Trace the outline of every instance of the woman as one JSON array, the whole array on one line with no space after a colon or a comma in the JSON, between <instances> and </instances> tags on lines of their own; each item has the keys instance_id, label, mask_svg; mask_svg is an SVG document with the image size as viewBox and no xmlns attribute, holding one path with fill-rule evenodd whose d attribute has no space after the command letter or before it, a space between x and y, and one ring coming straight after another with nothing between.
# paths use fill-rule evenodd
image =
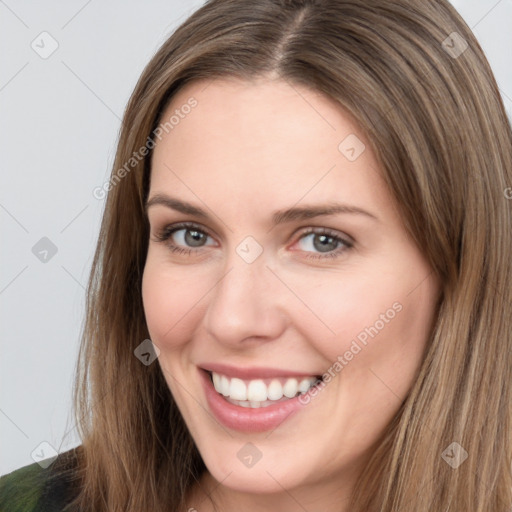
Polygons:
<instances>
[{"instance_id":1,"label":"woman","mask_svg":"<svg viewBox=\"0 0 512 512\"><path fill-rule=\"evenodd\" d=\"M107 511L173 510L474 511L510 511L512 504L511 445L511 341L510 330L512 226L507 190L512 185L512 134L495 80L478 42L453 8L445 0L273 1L213 0L197 11L168 39L144 71L126 109L112 177L104 189L108 196L91 276L76 391L77 419L83 443L43 471L33 466L3 478L3 506L31 497L25 510L54 509Z\"/></svg>"}]
</instances>

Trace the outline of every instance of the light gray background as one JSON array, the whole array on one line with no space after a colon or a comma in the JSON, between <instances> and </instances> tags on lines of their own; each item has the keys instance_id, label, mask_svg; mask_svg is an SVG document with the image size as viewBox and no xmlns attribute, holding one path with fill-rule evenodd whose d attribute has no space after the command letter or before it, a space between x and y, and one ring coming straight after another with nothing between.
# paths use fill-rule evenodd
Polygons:
<instances>
[{"instance_id":1,"label":"light gray background","mask_svg":"<svg viewBox=\"0 0 512 512\"><path fill-rule=\"evenodd\" d=\"M85 288L104 202L93 197L92 190L107 180L112 166L120 122L126 104L140 74L152 55L176 27L203 2L198 0L152 0L147 2L82 0L64 2L0 1L0 43L2 50L0 89L2 158L0 200L0 219L2 230L0 273L1 354L0 367L0 475L33 462L32 452L49 454L45 441L61 452L79 443L71 413L71 392L80 331L82 326ZM509 113L512 118L512 0L453 0L454 5L473 29L493 68ZM31 250L42 237L47 237L58 248L55 255L48 254L46 262L41 262ZM45 60L32 48L32 43L41 52L51 49L52 39L39 35L46 30L58 44L57 50Z\"/></svg>"}]
</instances>

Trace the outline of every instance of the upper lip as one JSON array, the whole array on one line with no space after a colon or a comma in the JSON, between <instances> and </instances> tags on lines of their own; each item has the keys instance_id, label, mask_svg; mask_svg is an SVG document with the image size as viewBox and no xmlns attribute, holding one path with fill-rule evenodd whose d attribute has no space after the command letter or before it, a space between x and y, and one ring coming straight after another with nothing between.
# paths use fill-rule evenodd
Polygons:
<instances>
[{"instance_id":1,"label":"upper lip","mask_svg":"<svg viewBox=\"0 0 512 512\"><path fill-rule=\"evenodd\" d=\"M198 366L204 370L221 374L231 378L238 378L248 380L260 378L287 377L302 377L319 376L320 374L313 372L307 372L275 368L263 367L237 367L219 363L205 363Z\"/></svg>"}]
</instances>

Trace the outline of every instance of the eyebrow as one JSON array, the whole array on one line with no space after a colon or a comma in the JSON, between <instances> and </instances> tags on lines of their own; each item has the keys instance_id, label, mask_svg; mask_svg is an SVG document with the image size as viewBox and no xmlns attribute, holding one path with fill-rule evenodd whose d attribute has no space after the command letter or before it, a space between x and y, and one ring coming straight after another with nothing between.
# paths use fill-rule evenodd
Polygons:
<instances>
[{"instance_id":1,"label":"eyebrow","mask_svg":"<svg viewBox=\"0 0 512 512\"><path fill-rule=\"evenodd\" d=\"M293 207L283 210L279 210L273 213L272 218L272 225L276 225L288 222L300 220L305 220L321 216L325 216L339 214L353 214L362 215L377 221L379 221L378 217L372 213L356 206L332 202L327 204L298 207ZM149 208L155 205L162 205L185 214L187 214L206 219L210 217L204 210L187 202L162 194L157 194L146 202L145 211L147 212Z\"/></svg>"}]
</instances>

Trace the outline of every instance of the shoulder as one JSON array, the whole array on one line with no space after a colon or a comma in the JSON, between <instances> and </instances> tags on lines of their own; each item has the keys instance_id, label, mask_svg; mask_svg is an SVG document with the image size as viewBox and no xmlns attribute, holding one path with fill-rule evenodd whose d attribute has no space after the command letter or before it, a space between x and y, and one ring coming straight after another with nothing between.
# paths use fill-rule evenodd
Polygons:
<instances>
[{"instance_id":1,"label":"shoulder","mask_svg":"<svg viewBox=\"0 0 512 512\"><path fill-rule=\"evenodd\" d=\"M0 478L0 512L62 512L64 508L77 494L79 478L78 471L78 459L80 447L59 454L54 462L45 469L36 463L18 469Z\"/></svg>"}]
</instances>

